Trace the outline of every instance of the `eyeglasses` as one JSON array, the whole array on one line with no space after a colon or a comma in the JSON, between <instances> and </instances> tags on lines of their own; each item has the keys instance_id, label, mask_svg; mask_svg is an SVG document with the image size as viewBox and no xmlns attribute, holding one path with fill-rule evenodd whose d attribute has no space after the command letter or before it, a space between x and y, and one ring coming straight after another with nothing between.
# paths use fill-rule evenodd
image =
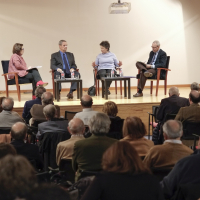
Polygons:
<instances>
[{"instance_id":1,"label":"eyeglasses","mask_svg":"<svg viewBox=\"0 0 200 200\"><path fill-rule=\"evenodd\" d=\"M20 49L23 50L24 50L24 48Z\"/></svg>"},{"instance_id":2,"label":"eyeglasses","mask_svg":"<svg viewBox=\"0 0 200 200\"><path fill-rule=\"evenodd\" d=\"M154 47L152 46L150 46L154 49L158 48L158 46Z\"/></svg>"}]
</instances>

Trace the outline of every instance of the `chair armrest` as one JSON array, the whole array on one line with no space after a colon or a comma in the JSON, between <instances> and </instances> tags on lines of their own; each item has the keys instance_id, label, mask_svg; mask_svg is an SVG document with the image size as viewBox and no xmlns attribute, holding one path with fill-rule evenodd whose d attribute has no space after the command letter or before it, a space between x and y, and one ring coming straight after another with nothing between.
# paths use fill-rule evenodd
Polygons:
<instances>
[{"instance_id":1,"label":"chair armrest","mask_svg":"<svg viewBox=\"0 0 200 200\"><path fill-rule=\"evenodd\" d=\"M18 74L18 72L8 72L10 73L2 74L2 76L5 76L11 74Z\"/></svg>"},{"instance_id":2,"label":"chair armrest","mask_svg":"<svg viewBox=\"0 0 200 200\"><path fill-rule=\"evenodd\" d=\"M165 68L157 68L157 70L161 70L170 71L172 70Z\"/></svg>"}]
</instances>

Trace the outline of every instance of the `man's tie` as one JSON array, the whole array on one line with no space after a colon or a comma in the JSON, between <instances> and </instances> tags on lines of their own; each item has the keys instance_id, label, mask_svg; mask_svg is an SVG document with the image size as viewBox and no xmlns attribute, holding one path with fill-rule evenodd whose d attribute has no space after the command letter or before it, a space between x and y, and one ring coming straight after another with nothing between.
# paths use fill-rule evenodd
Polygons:
<instances>
[{"instance_id":1,"label":"man's tie","mask_svg":"<svg viewBox=\"0 0 200 200\"><path fill-rule=\"evenodd\" d=\"M154 55L150 64L153 64L155 61L154 62L156 54L155 52Z\"/></svg>"},{"instance_id":2,"label":"man's tie","mask_svg":"<svg viewBox=\"0 0 200 200\"><path fill-rule=\"evenodd\" d=\"M70 69L68 61L66 57L66 54L64 52L63 57L64 62L65 66L65 69L64 69L67 74L70 74Z\"/></svg>"}]
</instances>

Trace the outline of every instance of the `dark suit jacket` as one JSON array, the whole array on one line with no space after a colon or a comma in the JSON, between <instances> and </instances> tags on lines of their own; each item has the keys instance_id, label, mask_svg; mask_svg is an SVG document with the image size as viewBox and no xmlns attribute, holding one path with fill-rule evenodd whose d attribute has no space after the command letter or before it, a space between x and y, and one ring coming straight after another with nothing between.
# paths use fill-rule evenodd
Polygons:
<instances>
[{"instance_id":1,"label":"dark suit jacket","mask_svg":"<svg viewBox=\"0 0 200 200\"><path fill-rule=\"evenodd\" d=\"M166 68L167 55L166 54L162 49L160 49L155 63L154 66L155 64L155 70L158 68ZM149 58L147 64L150 64L154 55L154 53L152 50L149 55Z\"/></svg>"},{"instance_id":2,"label":"dark suit jacket","mask_svg":"<svg viewBox=\"0 0 200 200\"><path fill-rule=\"evenodd\" d=\"M164 122L164 118L167 113L170 114L177 114L180 108L182 107L189 106L190 104L188 99L186 98L180 97L176 95L173 95L169 97L161 100L161 102L158 113L157 114L157 119L162 123Z\"/></svg>"},{"instance_id":3,"label":"dark suit jacket","mask_svg":"<svg viewBox=\"0 0 200 200\"><path fill-rule=\"evenodd\" d=\"M51 55L51 69L56 70L57 70L57 68L63 69L63 62L60 52L61 51L54 53ZM70 67L70 69L72 68L76 70L77 69L77 65L76 67L74 56L73 53L67 52L66 53Z\"/></svg>"},{"instance_id":4,"label":"dark suit jacket","mask_svg":"<svg viewBox=\"0 0 200 200\"><path fill-rule=\"evenodd\" d=\"M36 99L28 101L25 102L24 108L22 116L25 120L28 125L29 121L32 117L30 113L30 110L34 104L41 104L39 105L43 104L41 102L41 98L36 98Z\"/></svg>"},{"instance_id":5,"label":"dark suit jacket","mask_svg":"<svg viewBox=\"0 0 200 200\"><path fill-rule=\"evenodd\" d=\"M24 156L30 161L34 160L36 164L35 168L36 167L38 169L43 169L43 162L41 157L39 153L39 149L38 146L37 146L33 144L24 143L24 141L18 140L12 140L11 143L11 145L13 145L17 152L17 154Z\"/></svg>"},{"instance_id":6,"label":"dark suit jacket","mask_svg":"<svg viewBox=\"0 0 200 200\"><path fill-rule=\"evenodd\" d=\"M99 136L95 135L90 136L92 137L87 138L84 140L77 141L74 146L74 152L72 160L72 166L74 170L78 172L77 174L76 181L80 175L80 172L81 170L86 171L100 171L102 168L101 164L102 160L102 156L105 151L114 143L118 141L117 140L107 137L104 135Z\"/></svg>"}]
</instances>

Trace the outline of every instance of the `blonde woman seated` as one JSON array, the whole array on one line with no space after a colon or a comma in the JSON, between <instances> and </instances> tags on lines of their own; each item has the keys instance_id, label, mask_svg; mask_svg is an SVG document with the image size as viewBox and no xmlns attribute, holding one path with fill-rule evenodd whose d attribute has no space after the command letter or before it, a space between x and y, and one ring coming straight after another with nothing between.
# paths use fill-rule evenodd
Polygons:
<instances>
[{"instance_id":1,"label":"blonde woman seated","mask_svg":"<svg viewBox=\"0 0 200 200\"><path fill-rule=\"evenodd\" d=\"M140 118L136 117L127 117L124 122L123 129L123 136L124 138L120 141L127 141L135 148L139 155L140 156L145 156L148 152L153 145L154 147L154 143L152 141L145 138L144 139L144 135L146 135L146 129L144 124Z\"/></svg>"},{"instance_id":2,"label":"blonde woman seated","mask_svg":"<svg viewBox=\"0 0 200 200\"><path fill-rule=\"evenodd\" d=\"M96 176L91 184L81 199L82 200L133 200L160 200L164 199L158 180L152 175L150 175L149 169L144 166L142 162L135 149L127 142L123 141L121 142L114 143L111 147L107 149L103 156L102 162L102 166L104 171Z\"/></svg>"}]
</instances>

